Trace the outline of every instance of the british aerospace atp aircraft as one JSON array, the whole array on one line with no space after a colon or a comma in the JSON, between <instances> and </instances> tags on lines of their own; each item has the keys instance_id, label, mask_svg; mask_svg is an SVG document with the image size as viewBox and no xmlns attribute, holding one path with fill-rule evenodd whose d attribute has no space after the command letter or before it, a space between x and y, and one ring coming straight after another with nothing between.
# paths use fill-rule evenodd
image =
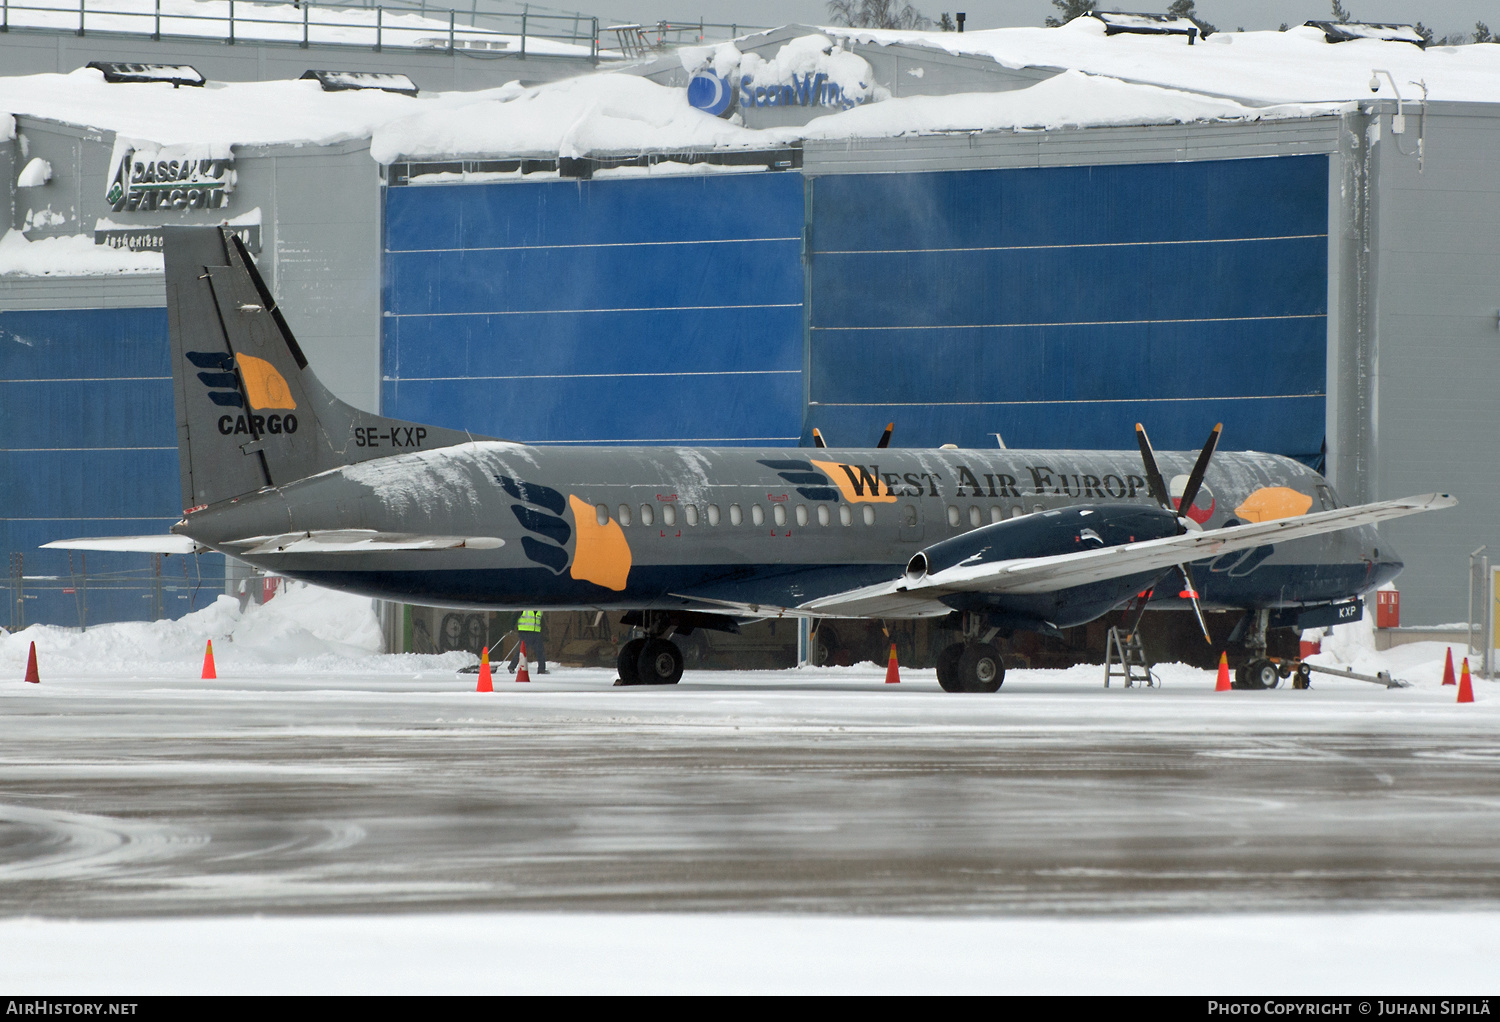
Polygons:
<instances>
[{"instance_id":1,"label":"british aerospace atp aircraft","mask_svg":"<svg viewBox=\"0 0 1500 1022\"><path fill-rule=\"evenodd\" d=\"M671 634L767 617L939 619L960 637L939 656L938 679L947 691L996 691L1005 675L995 636L1021 630L1051 632L1090 621L1155 589L1218 608L1244 608L1261 651L1270 609L1343 604L1395 577L1403 565L1372 527L1383 520L1454 505L1441 493L1342 508L1321 475L1291 459L1256 453L1215 453L1217 426L1200 454L1154 453L1138 426L1140 457L1114 451L840 448L536 447L382 417L343 404L320 384L240 239L220 228L166 228L165 265L184 514L169 536L60 541L49 546L181 553L211 548L276 574L371 597L457 608L537 608L621 611L646 634L623 645L617 667L624 683L673 684L684 666Z\"/></svg>"}]
</instances>

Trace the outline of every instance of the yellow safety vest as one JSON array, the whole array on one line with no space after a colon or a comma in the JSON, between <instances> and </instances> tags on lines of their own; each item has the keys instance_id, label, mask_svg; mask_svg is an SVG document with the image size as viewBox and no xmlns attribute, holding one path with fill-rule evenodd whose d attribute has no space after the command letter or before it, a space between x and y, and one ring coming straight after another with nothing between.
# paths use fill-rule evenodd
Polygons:
<instances>
[{"instance_id":1,"label":"yellow safety vest","mask_svg":"<svg viewBox=\"0 0 1500 1022\"><path fill-rule=\"evenodd\" d=\"M519 631L539 633L542 629L541 621L542 611L528 610L521 613L517 627Z\"/></svg>"}]
</instances>

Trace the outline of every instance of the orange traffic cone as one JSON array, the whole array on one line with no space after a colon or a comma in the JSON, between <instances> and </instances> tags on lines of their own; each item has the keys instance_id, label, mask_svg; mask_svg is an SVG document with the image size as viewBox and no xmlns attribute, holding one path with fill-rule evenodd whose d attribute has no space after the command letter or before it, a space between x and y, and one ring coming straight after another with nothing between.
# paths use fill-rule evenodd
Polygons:
<instances>
[{"instance_id":1,"label":"orange traffic cone","mask_svg":"<svg viewBox=\"0 0 1500 1022\"><path fill-rule=\"evenodd\" d=\"M519 665L515 680L518 683L530 683L529 668L524 642L521 641L519 651Z\"/></svg>"},{"instance_id":2,"label":"orange traffic cone","mask_svg":"<svg viewBox=\"0 0 1500 1022\"><path fill-rule=\"evenodd\" d=\"M1216 687L1215 691L1228 691L1232 689L1227 661L1227 651L1221 653L1221 657L1218 669Z\"/></svg>"},{"instance_id":3,"label":"orange traffic cone","mask_svg":"<svg viewBox=\"0 0 1500 1022\"><path fill-rule=\"evenodd\" d=\"M1457 703L1470 703L1474 702L1470 672L1467 658L1464 658L1460 680L1458 686Z\"/></svg>"},{"instance_id":4,"label":"orange traffic cone","mask_svg":"<svg viewBox=\"0 0 1500 1022\"><path fill-rule=\"evenodd\" d=\"M216 671L211 639L207 643L201 676L203 680L217 679Z\"/></svg>"},{"instance_id":5,"label":"orange traffic cone","mask_svg":"<svg viewBox=\"0 0 1500 1022\"><path fill-rule=\"evenodd\" d=\"M493 692L492 675L487 646L482 652L477 688L476 692Z\"/></svg>"},{"instance_id":6,"label":"orange traffic cone","mask_svg":"<svg viewBox=\"0 0 1500 1022\"><path fill-rule=\"evenodd\" d=\"M35 642L30 643L29 657L24 682L38 684L40 683Z\"/></svg>"},{"instance_id":7,"label":"orange traffic cone","mask_svg":"<svg viewBox=\"0 0 1500 1022\"><path fill-rule=\"evenodd\" d=\"M1456 684L1451 646L1447 650L1444 672L1443 675L1442 685L1447 686Z\"/></svg>"},{"instance_id":8,"label":"orange traffic cone","mask_svg":"<svg viewBox=\"0 0 1500 1022\"><path fill-rule=\"evenodd\" d=\"M892 643L885 680L885 684L896 684L900 682L896 645Z\"/></svg>"}]
</instances>

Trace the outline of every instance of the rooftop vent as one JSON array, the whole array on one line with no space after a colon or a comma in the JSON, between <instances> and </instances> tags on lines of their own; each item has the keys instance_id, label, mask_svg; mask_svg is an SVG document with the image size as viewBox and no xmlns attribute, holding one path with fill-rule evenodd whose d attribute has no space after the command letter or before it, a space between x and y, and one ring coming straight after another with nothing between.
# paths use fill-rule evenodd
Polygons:
<instances>
[{"instance_id":1,"label":"rooftop vent","mask_svg":"<svg viewBox=\"0 0 1500 1022\"><path fill-rule=\"evenodd\" d=\"M1183 35L1191 46L1200 33L1200 29L1192 20L1171 15L1140 13L1127 13L1090 11L1088 15L1104 23L1107 37L1120 34Z\"/></svg>"},{"instance_id":2,"label":"rooftop vent","mask_svg":"<svg viewBox=\"0 0 1500 1022\"><path fill-rule=\"evenodd\" d=\"M129 62L95 61L87 64L88 68L100 71L108 83L169 82L175 87L183 85L202 87L207 79L192 66Z\"/></svg>"},{"instance_id":3,"label":"rooftop vent","mask_svg":"<svg viewBox=\"0 0 1500 1022\"><path fill-rule=\"evenodd\" d=\"M375 90L416 96L419 90L409 77L402 74L308 70L301 76L301 80L316 79L320 84L323 91L335 92L340 91Z\"/></svg>"},{"instance_id":4,"label":"rooftop vent","mask_svg":"<svg viewBox=\"0 0 1500 1022\"><path fill-rule=\"evenodd\" d=\"M1327 43L1337 43L1359 39L1372 39L1382 41L1394 41L1411 43L1425 50L1426 43L1413 26L1401 24L1367 23L1326 21L1306 21L1305 26L1323 30Z\"/></svg>"}]
</instances>

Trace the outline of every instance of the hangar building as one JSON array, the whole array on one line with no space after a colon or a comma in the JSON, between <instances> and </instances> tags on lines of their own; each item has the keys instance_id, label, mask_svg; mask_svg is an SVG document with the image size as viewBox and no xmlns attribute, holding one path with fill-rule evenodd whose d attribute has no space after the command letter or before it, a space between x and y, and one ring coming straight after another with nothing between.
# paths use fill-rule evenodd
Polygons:
<instances>
[{"instance_id":1,"label":"hangar building","mask_svg":"<svg viewBox=\"0 0 1500 1022\"><path fill-rule=\"evenodd\" d=\"M178 516L162 287L149 239L162 223L232 221L250 238L315 369L343 399L388 414L534 443L808 444L814 426L839 443L870 444L894 420L898 445L1130 448L1133 422L1147 422L1158 447L1195 448L1218 420L1228 446L1277 452L1323 467L1347 502L1446 489L1461 498L1457 510L1384 527L1409 564L1400 582L1407 624L1461 620L1467 552L1500 536L1491 518L1497 484L1481 474L1497 351L1496 147L1500 47L1421 48L1398 31L1316 28L1197 37L1179 22L1102 17L1057 28L903 34L793 26L534 87L511 85L483 95L321 92L317 82L248 82L205 90L107 82L96 72L0 80L0 106L18 115L0 158L11 229L0 247L0 417L10 441L0 455L5 547L55 575L68 569L35 547L49 537L158 531ZM201 208L168 209L122 172L173 157L202 165ZM138 593L90 604L90 620L142 616ZM75 620L62 595L27 606L28 619ZM149 112L110 94L153 95Z\"/></svg>"}]
</instances>

